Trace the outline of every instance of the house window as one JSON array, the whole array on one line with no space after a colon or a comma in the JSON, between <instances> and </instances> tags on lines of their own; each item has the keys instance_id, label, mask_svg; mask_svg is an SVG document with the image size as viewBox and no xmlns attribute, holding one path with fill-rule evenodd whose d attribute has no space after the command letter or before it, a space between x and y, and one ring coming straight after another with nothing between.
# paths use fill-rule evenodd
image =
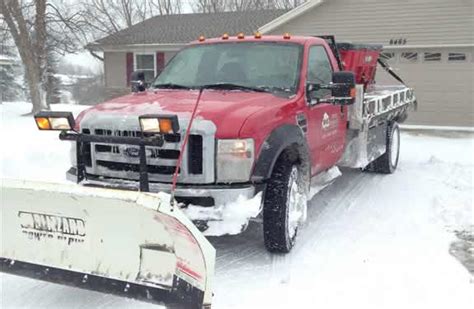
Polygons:
<instances>
[{"instance_id":1,"label":"house window","mask_svg":"<svg viewBox=\"0 0 474 309\"><path fill-rule=\"evenodd\" d=\"M401 59L403 62L412 63L418 62L418 53L416 52L405 52L401 53Z\"/></svg>"},{"instance_id":2,"label":"house window","mask_svg":"<svg viewBox=\"0 0 474 309\"><path fill-rule=\"evenodd\" d=\"M449 53L448 56L448 61L453 62L455 62L466 61L467 57L465 53Z\"/></svg>"},{"instance_id":3,"label":"house window","mask_svg":"<svg viewBox=\"0 0 474 309\"><path fill-rule=\"evenodd\" d=\"M424 55L424 61L427 62L440 62L441 60L441 53L437 52L425 52Z\"/></svg>"},{"instance_id":4,"label":"house window","mask_svg":"<svg viewBox=\"0 0 474 309\"><path fill-rule=\"evenodd\" d=\"M383 52L380 54L380 58L384 61L388 62L389 61L393 62L395 59L395 53L393 52Z\"/></svg>"},{"instance_id":5,"label":"house window","mask_svg":"<svg viewBox=\"0 0 474 309\"><path fill-rule=\"evenodd\" d=\"M155 55L153 54L135 54L134 69L135 70L143 71L145 76L145 82L150 84L153 80L156 74L156 62Z\"/></svg>"}]
</instances>

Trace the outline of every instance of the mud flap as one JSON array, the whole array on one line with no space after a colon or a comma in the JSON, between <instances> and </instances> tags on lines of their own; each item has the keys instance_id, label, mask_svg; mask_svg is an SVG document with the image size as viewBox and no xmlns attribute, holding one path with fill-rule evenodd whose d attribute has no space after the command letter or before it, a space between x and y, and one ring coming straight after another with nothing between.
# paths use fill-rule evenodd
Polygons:
<instances>
[{"instance_id":1,"label":"mud flap","mask_svg":"<svg viewBox=\"0 0 474 309\"><path fill-rule=\"evenodd\" d=\"M211 286L214 273L215 249L179 209L171 207L168 194L162 193L156 194L38 182L8 180L2 179L2 197L0 209L2 235L0 239L2 271L22 274L18 265L42 267L45 272L82 275L83 281L89 278L101 278L123 283L125 289L131 285L160 290L171 299L181 301L193 308L210 307L212 295ZM50 281L66 283L54 278Z\"/></svg>"}]
</instances>

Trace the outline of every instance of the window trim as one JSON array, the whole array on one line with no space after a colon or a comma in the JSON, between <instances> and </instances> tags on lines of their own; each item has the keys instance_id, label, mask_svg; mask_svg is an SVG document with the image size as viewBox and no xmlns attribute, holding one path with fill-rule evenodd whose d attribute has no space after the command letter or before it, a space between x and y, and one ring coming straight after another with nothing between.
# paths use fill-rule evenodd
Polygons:
<instances>
[{"instance_id":1,"label":"window trim","mask_svg":"<svg viewBox=\"0 0 474 309\"><path fill-rule=\"evenodd\" d=\"M451 52L447 52L447 56L446 61L449 63L462 63L469 62L469 53L467 52L455 52L449 51ZM450 59L450 55L452 55L453 54L462 54L464 55L464 59L462 60L456 60Z\"/></svg>"},{"instance_id":2,"label":"window trim","mask_svg":"<svg viewBox=\"0 0 474 309\"><path fill-rule=\"evenodd\" d=\"M432 51L434 52L428 51L423 51L422 54L422 62L425 63L442 63L444 58L443 52L441 51ZM426 60L426 56L427 52L429 54L440 54L440 56L439 60Z\"/></svg>"},{"instance_id":3,"label":"window trim","mask_svg":"<svg viewBox=\"0 0 474 309\"><path fill-rule=\"evenodd\" d=\"M382 51L379 56L379 59L388 63L397 63L398 61L398 53L394 51ZM384 58L382 55L383 54L394 54L392 55L394 56L389 59Z\"/></svg>"},{"instance_id":4,"label":"window trim","mask_svg":"<svg viewBox=\"0 0 474 309\"><path fill-rule=\"evenodd\" d=\"M151 80L154 80L157 74L157 70L156 66L157 66L156 52L134 52L133 55L133 70L136 71L137 69L137 56L146 55L152 55L153 57L153 79ZM145 69L143 70L150 71L151 71L151 69ZM144 69L139 69L142 70Z\"/></svg>"},{"instance_id":5,"label":"window trim","mask_svg":"<svg viewBox=\"0 0 474 309\"><path fill-rule=\"evenodd\" d=\"M401 51L400 54L400 63L413 64L419 64L421 59L420 51L412 50L407 50L405 51ZM408 53L416 53L417 55L416 60L414 61L407 60L409 59L405 57L403 57L403 54L407 54Z\"/></svg>"}]
</instances>

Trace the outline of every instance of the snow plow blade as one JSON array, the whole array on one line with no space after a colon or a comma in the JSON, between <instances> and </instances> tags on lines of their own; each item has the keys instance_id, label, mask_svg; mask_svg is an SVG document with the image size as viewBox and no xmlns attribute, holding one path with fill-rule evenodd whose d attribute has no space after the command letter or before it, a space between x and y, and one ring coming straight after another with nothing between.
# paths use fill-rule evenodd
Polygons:
<instances>
[{"instance_id":1,"label":"snow plow blade","mask_svg":"<svg viewBox=\"0 0 474 309\"><path fill-rule=\"evenodd\" d=\"M210 308L212 295L211 284L214 273L215 249L184 214L177 208L171 208L169 195L165 193L152 194L128 191L39 182L8 180L2 179L2 199L0 208L1 252L2 272L11 273L79 287L108 292L104 286L110 285L125 295L129 291L140 289L148 300L182 308Z\"/></svg>"}]
</instances>

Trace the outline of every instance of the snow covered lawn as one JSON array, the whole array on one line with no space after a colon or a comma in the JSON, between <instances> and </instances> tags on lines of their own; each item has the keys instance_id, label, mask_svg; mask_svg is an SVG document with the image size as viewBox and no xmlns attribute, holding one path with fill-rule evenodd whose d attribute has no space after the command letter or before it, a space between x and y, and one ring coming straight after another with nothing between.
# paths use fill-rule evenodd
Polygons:
<instances>
[{"instance_id":1,"label":"snow covered lawn","mask_svg":"<svg viewBox=\"0 0 474 309\"><path fill-rule=\"evenodd\" d=\"M271 255L263 247L261 226L254 224L242 235L210 238L217 251L214 308L454 308L471 308L474 303L474 280L465 267L449 252L451 244L456 240L455 231L467 231L472 237L474 222L473 202L474 140L473 134L445 133L434 135L402 133L401 160L398 171L392 175L378 175L342 169L342 176L312 199L309 209L307 222L293 251L287 255ZM69 145L57 139L57 133L37 132L32 117L19 117L30 110L30 104L0 104L1 118L1 177L21 178L64 182L69 162ZM0 308L65 308L127 307L132 308L157 307L147 303L8 275L0 274ZM78 112L84 107L78 106L54 105L54 110L66 109ZM470 247L471 260L474 249Z\"/></svg>"}]
</instances>

